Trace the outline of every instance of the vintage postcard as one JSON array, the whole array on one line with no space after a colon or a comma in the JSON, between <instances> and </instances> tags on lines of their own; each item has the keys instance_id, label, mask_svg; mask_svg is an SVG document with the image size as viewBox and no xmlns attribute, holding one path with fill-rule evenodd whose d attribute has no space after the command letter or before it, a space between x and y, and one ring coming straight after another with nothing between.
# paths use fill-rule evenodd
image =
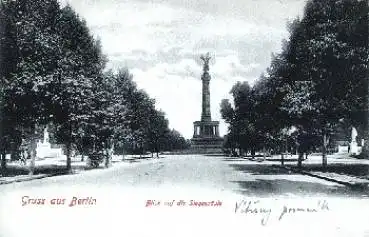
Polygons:
<instances>
[{"instance_id":1,"label":"vintage postcard","mask_svg":"<svg viewBox=\"0 0 369 237\"><path fill-rule=\"evenodd\" d=\"M368 106L369 49L368 44L369 5L363 0L50 0L0 0L0 237L70 237L235 236L369 237L369 153Z\"/></svg>"}]
</instances>

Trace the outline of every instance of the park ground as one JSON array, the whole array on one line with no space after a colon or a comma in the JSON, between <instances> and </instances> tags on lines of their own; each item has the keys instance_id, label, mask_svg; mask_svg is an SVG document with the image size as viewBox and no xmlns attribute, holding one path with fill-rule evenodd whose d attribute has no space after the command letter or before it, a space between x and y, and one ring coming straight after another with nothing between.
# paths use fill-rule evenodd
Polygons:
<instances>
[{"instance_id":1,"label":"park ground","mask_svg":"<svg viewBox=\"0 0 369 237\"><path fill-rule=\"evenodd\" d=\"M0 237L17 236L178 236L244 235L261 236L369 236L369 228L366 223L369 218L368 188L362 185L359 188L295 172L292 168L296 164L294 157L290 157L284 168L280 167L278 157L272 157L266 160L254 160L217 156L193 155L163 155L158 159L140 159L132 157L122 160L117 158L111 168L83 171L68 175L62 175L0 185ZM354 177L363 181L367 180L369 162L345 157L330 157L328 161L329 169L326 173L344 177ZM319 169L320 156L312 156L303 163L310 172L323 173ZM287 207L295 208L293 212L280 216ZM316 212L302 212L308 209L316 209ZM326 202L326 208L316 207ZM243 211L249 204L249 211ZM45 164L53 161L43 160ZM75 160L75 168L79 161Z\"/></svg>"}]
</instances>

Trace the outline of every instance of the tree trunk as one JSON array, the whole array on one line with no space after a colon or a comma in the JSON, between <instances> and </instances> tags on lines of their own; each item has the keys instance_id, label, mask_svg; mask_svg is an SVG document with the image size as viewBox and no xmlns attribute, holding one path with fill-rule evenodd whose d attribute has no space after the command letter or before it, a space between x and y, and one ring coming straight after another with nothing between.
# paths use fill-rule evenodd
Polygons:
<instances>
[{"instance_id":1,"label":"tree trunk","mask_svg":"<svg viewBox=\"0 0 369 237\"><path fill-rule=\"evenodd\" d=\"M303 153L304 152L299 151L298 154L298 169L301 169L302 167Z\"/></svg>"},{"instance_id":2,"label":"tree trunk","mask_svg":"<svg viewBox=\"0 0 369 237\"><path fill-rule=\"evenodd\" d=\"M11 161L14 161L19 160L19 151L16 143L13 141L11 144Z\"/></svg>"},{"instance_id":3,"label":"tree trunk","mask_svg":"<svg viewBox=\"0 0 369 237\"><path fill-rule=\"evenodd\" d=\"M66 168L68 173L72 172L71 171L71 155L72 145L71 141L68 141L66 145L66 159L67 157L66 164Z\"/></svg>"},{"instance_id":4,"label":"tree trunk","mask_svg":"<svg viewBox=\"0 0 369 237\"><path fill-rule=\"evenodd\" d=\"M84 155L85 154L81 153L81 162L85 161L84 160Z\"/></svg>"},{"instance_id":5,"label":"tree trunk","mask_svg":"<svg viewBox=\"0 0 369 237\"><path fill-rule=\"evenodd\" d=\"M36 150L37 144L36 140L38 140L33 136L35 136L34 134L31 138L28 149L29 149L28 154L30 154L29 174L29 175L33 175L34 174L35 166L35 160L37 155Z\"/></svg>"},{"instance_id":6,"label":"tree trunk","mask_svg":"<svg viewBox=\"0 0 369 237\"><path fill-rule=\"evenodd\" d=\"M105 153L104 151L105 155L105 168L109 168L110 166L110 155L108 149L105 149Z\"/></svg>"},{"instance_id":7,"label":"tree trunk","mask_svg":"<svg viewBox=\"0 0 369 237\"><path fill-rule=\"evenodd\" d=\"M109 145L111 146L107 148L106 151L105 166L107 168L111 167L111 162L112 158L113 150L114 149L112 145Z\"/></svg>"},{"instance_id":8,"label":"tree trunk","mask_svg":"<svg viewBox=\"0 0 369 237\"><path fill-rule=\"evenodd\" d=\"M30 154L31 158L30 156L29 172L29 175L33 175L34 173L35 167L35 163L36 155L37 155L35 150L31 149Z\"/></svg>"},{"instance_id":9,"label":"tree trunk","mask_svg":"<svg viewBox=\"0 0 369 237\"><path fill-rule=\"evenodd\" d=\"M283 149L282 147L281 160L281 165L284 166L284 159L285 157L288 158L288 139L286 136L286 140L284 146L285 144L284 151L284 155L283 153Z\"/></svg>"},{"instance_id":10,"label":"tree trunk","mask_svg":"<svg viewBox=\"0 0 369 237\"><path fill-rule=\"evenodd\" d=\"M284 155L282 151L281 156L281 165L284 166Z\"/></svg>"},{"instance_id":11,"label":"tree trunk","mask_svg":"<svg viewBox=\"0 0 369 237\"><path fill-rule=\"evenodd\" d=\"M1 157L1 172L3 177L5 177L7 174L6 157L6 155L4 151L2 151L0 155Z\"/></svg>"},{"instance_id":12,"label":"tree trunk","mask_svg":"<svg viewBox=\"0 0 369 237\"><path fill-rule=\"evenodd\" d=\"M285 149L285 153L287 158L288 150L289 150L288 147L288 139L286 137Z\"/></svg>"},{"instance_id":13,"label":"tree trunk","mask_svg":"<svg viewBox=\"0 0 369 237\"><path fill-rule=\"evenodd\" d=\"M255 157L255 148L251 148L251 156L253 160Z\"/></svg>"},{"instance_id":14,"label":"tree trunk","mask_svg":"<svg viewBox=\"0 0 369 237\"><path fill-rule=\"evenodd\" d=\"M0 80L0 148L1 168L1 172L2 176L6 176L7 175L6 158L5 148L4 125L4 83L4 78L1 74L0 78L1 82ZM5 28L1 28L2 31Z\"/></svg>"},{"instance_id":15,"label":"tree trunk","mask_svg":"<svg viewBox=\"0 0 369 237\"><path fill-rule=\"evenodd\" d=\"M71 173L72 168L71 167L72 144L72 122L70 122L68 134L68 140L66 146L66 168L68 173Z\"/></svg>"},{"instance_id":16,"label":"tree trunk","mask_svg":"<svg viewBox=\"0 0 369 237\"><path fill-rule=\"evenodd\" d=\"M326 135L328 134L324 134L323 136L323 140L322 155L322 164L324 171L327 167L327 148L329 140L328 136Z\"/></svg>"}]
</instances>

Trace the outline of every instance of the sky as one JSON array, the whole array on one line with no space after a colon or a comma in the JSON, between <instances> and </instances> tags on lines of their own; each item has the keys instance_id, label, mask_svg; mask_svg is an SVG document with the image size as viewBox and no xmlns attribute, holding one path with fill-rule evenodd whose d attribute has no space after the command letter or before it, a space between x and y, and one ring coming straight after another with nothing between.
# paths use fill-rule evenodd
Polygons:
<instances>
[{"instance_id":1,"label":"sky","mask_svg":"<svg viewBox=\"0 0 369 237\"><path fill-rule=\"evenodd\" d=\"M213 56L210 65L210 74L212 78L210 84L212 120L220 121L220 134L224 135L227 131L227 126L221 118L220 111L220 103L223 98L232 99L229 93L233 85L238 81L247 81L252 85L270 64L271 54L280 52L282 40L288 38L287 22L301 15L306 1L302 0L155 0L148 1L140 0L62 0L62 3L68 2L87 23L92 33L101 40L103 51L107 56L109 61L107 67L113 69L128 68L139 88L144 89L150 96L156 100L156 107L165 112L169 121L169 126L179 131L187 138L191 138L193 134L193 122L201 119L201 93L202 87L201 80L202 66L199 58L201 54L208 52Z\"/></svg>"}]
</instances>

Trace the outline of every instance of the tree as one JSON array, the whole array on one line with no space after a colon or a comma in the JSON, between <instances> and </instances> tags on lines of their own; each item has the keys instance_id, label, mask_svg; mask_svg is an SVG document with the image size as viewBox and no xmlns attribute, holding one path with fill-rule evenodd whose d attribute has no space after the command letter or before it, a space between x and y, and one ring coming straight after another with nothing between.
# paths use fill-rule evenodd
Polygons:
<instances>
[{"instance_id":1,"label":"tree","mask_svg":"<svg viewBox=\"0 0 369 237\"><path fill-rule=\"evenodd\" d=\"M183 150L188 149L191 145L190 141L185 139L179 132L173 129L168 131L167 131L166 135L164 139L165 139L161 144L165 145L164 146L163 150L168 151Z\"/></svg>"},{"instance_id":2,"label":"tree","mask_svg":"<svg viewBox=\"0 0 369 237\"><path fill-rule=\"evenodd\" d=\"M283 131L291 127L297 127L296 143L298 147L299 158L298 165L301 166L303 153L307 154L309 150L315 149L316 145L313 140L320 139L323 167L327 166L326 154L332 133L339 123L344 120L368 134L368 65L368 5L365 1L353 0L355 1L309 0L306 5L303 17L289 23L290 38L282 42L282 53L272 56L272 61L265 74L260 77L251 90L246 87L240 87L240 83L236 84L233 92L235 103L234 113L230 108L230 104L224 103L221 110L224 119L231 124L227 140L244 143L249 135L253 138L245 143L255 147L259 144L272 149L279 145Z\"/></svg>"},{"instance_id":3,"label":"tree","mask_svg":"<svg viewBox=\"0 0 369 237\"><path fill-rule=\"evenodd\" d=\"M165 116L164 112L160 111L153 110L153 108L148 108L152 111L149 111L149 119L150 121L147 127L148 139L148 143L149 149L152 153L156 152L156 156L159 157L159 152L164 149L164 141L166 133L168 133L169 128L168 127L168 121L165 117Z\"/></svg>"},{"instance_id":4,"label":"tree","mask_svg":"<svg viewBox=\"0 0 369 237\"><path fill-rule=\"evenodd\" d=\"M36 140L40 138L44 127L50 126L56 142L64 144L67 158L66 167L71 171L71 154L74 147L83 155L95 151L102 151L108 156L104 165L109 166L110 158L116 145L138 152L143 153L149 150L157 153L168 145L167 137L177 138L179 143L184 140L169 128L165 114L155 108L155 102L143 91L138 89L127 70L121 70L116 73L104 72L106 57L102 54L100 41L92 36L85 21L79 17L69 5L61 9L57 0L38 0L32 1L21 0L17 1L2 1L0 5L0 17L2 21L0 32L0 77L1 81L0 132L1 137L0 148L2 170L6 168L5 153L10 152L15 156L26 139L34 164Z\"/></svg>"},{"instance_id":5,"label":"tree","mask_svg":"<svg viewBox=\"0 0 369 237\"><path fill-rule=\"evenodd\" d=\"M67 165L67 169L71 170L71 158L72 146L82 136L76 132L82 132L90 120L93 107L93 100L98 94L94 89L94 85L98 84L102 77L102 71L104 67L105 59L101 52L101 47L98 41L94 40L87 27L85 22L80 19L70 6L66 6L62 10L58 21L57 28L60 35L59 40L59 56L53 79L49 85L50 97L49 107L52 115L54 124L57 125L57 130L56 135L59 141L63 142L66 147ZM81 129L76 129L78 125Z\"/></svg>"},{"instance_id":6,"label":"tree","mask_svg":"<svg viewBox=\"0 0 369 237\"><path fill-rule=\"evenodd\" d=\"M263 137L257 125L257 119L259 116L254 106L255 104L255 93L252 89L247 82L242 83L238 82L233 87L231 91L234 99L234 109L227 100L222 101L221 108L222 117L230 124L229 129L228 144L232 144L231 150L237 147L240 151L240 155L245 151L250 151L253 158L257 149L262 145Z\"/></svg>"},{"instance_id":7,"label":"tree","mask_svg":"<svg viewBox=\"0 0 369 237\"><path fill-rule=\"evenodd\" d=\"M1 74L2 79L3 99L2 108L3 114L2 125L4 126L2 140L2 153L4 157L7 150L11 149L13 153L20 145L21 136L25 135L31 140L29 147L32 151L32 161L34 161L35 155L35 144L37 136L37 127L45 123L48 118L44 105L45 82L50 79L51 65L54 63L52 55L56 54L55 47L55 32L52 26L57 18L59 6L57 2L53 0L45 1L33 1L32 4L24 0L18 1L3 1L1 3L4 22L4 30L1 39L2 55L1 68L4 68ZM5 160L3 160L3 168L5 165ZM7 149L6 144L9 145Z\"/></svg>"},{"instance_id":8,"label":"tree","mask_svg":"<svg viewBox=\"0 0 369 237\"><path fill-rule=\"evenodd\" d=\"M305 130L310 129L315 130L322 138L323 167L327 166L326 151L332 131L340 119L349 119L354 124L358 124L366 131L367 121L363 118L367 116L367 83L366 74L368 58L367 35L367 19L368 6L362 1L330 1L309 1L305 9L304 17L293 29L290 38L288 56L290 60L292 75L298 75L290 79L295 86L290 87L290 94L287 98L290 112L300 115L300 125L305 126Z\"/></svg>"},{"instance_id":9,"label":"tree","mask_svg":"<svg viewBox=\"0 0 369 237\"><path fill-rule=\"evenodd\" d=\"M235 148L238 147L237 142L235 131L234 132L235 126L235 112L231 104L228 99L223 99L221 102L220 108L221 115L225 122L229 124L228 130L228 134L225 136L223 145L225 149L230 149L231 156L236 154Z\"/></svg>"},{"instance_id":10,"label":"tree","mask_svg":"<svg viewBox=\"0 0 369 237\"><path fill-rule=\"evenodd\" d=\"M3 24L0 24L0 52L2 52L0 55L0 110L0 150L1 170L3 175L5 175L6 169L6 158L4 150L5 143L4 140L4 125L3 127L4 119L4 114L3 110L4 104L4 89L5 75L6 73L4 65L7 62L4 59L5 49L6 51L7 47L5 47L6 33L6 25L8 22L6 19L5 7L3 2L0 2L0 20Z\"/></svg>"}]
</instances>

